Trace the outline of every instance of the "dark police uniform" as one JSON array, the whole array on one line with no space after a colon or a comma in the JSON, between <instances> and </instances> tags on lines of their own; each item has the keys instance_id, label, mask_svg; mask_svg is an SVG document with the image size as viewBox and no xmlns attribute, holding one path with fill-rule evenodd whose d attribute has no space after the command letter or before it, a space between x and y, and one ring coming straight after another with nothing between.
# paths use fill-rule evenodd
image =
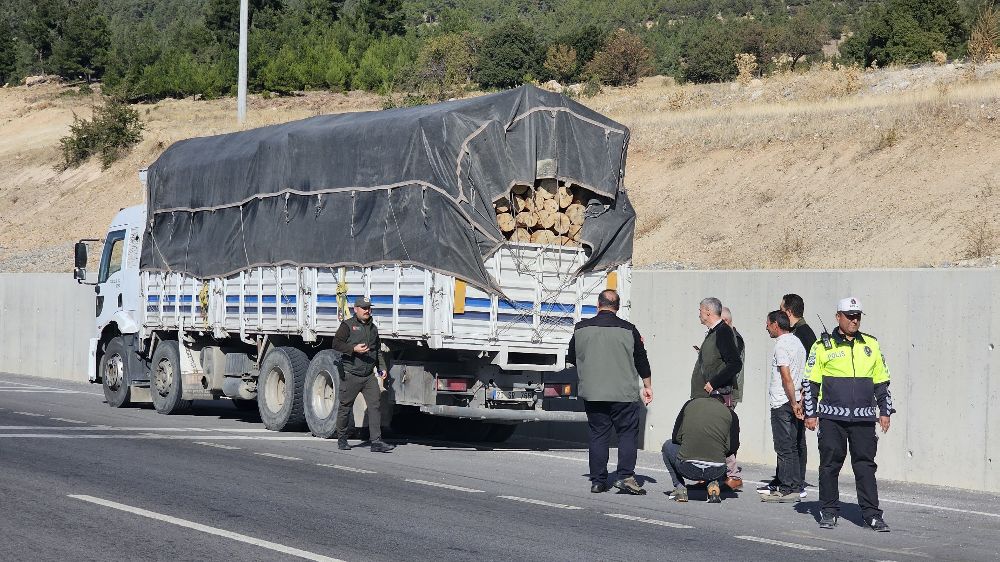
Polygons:
<instances>
[{"instance_id":1,"label":"dark police uniform","mask_svg":"<svg viewBox=\"0 0 1000 562\"><path fill-rule=\"evenodd\" d=\"M339 407L337 415L337 431L342 437L346 431L349 418L353 411L353 405L359 393L363 395L367 406L370 438L373 443L381 441L380 388L375 373L376 365L381 372L388 371L385 358L381 351L381 345L377 326L370 317L367 322L363 322L352 316L341 323L334 337L332 348L341 354L340 372ZM368 350L365 354L354 353L354 347L360 343L368 344ZM364 304L368 301L358 300Z\"/></svg>"}]
</instances>

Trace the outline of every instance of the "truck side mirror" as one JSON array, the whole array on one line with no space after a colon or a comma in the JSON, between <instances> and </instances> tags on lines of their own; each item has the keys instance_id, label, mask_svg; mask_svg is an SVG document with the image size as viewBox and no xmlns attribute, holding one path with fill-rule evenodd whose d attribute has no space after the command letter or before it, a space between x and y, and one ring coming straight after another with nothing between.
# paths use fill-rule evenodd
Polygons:
<instances>
[{"instance_id":1,"label":"truck side mirror","mask_svg":"<svg viewBox=\"0 0 1000 562\"><path fill-rule=\"evenodd\" d=\"M78 270L85 270L88 258L87 253L87 243L80 241L75 244L74 250L75 258L74 268Z\"/></svg>"}]
</instances>

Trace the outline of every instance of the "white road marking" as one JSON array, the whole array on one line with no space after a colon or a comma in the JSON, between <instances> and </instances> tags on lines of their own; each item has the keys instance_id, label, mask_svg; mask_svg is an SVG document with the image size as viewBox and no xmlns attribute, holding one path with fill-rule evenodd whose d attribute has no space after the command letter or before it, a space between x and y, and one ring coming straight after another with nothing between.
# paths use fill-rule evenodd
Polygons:
<instances>
[{"instance_id":1,"label":"white road marking","mask_svg":"<svg viewBox=\"0 0 1000 562\"><path fill-rule=\"evenodd\" d=\"M241 534L154 512L86 495L69 495L68 497L164 522L241 542L277 552L319 562L344 562L338 559L299 549Z\"/></svg>"},{"instance_id":2,"label":"white road marking","mask_svg":"<svg viewBox=\"0 0 1000 562\"><path fill-rule=\"evenodd\" d=\"M13 382L14 381L0 381L0 384L5 385L13 385L19 388L23 388L32 391L41 390L56 391L66 393L85 394L104 397L104 393L94 393L82 391L37 385L33 384Z\"/></svg>"},{"instance_id":3,"label":"white road marking","mask_svg":"<svg viewBox=\"0 0 1000 562\"><path fill-rule=\"evenodd\" d=\"M78 434L56 433L10 433L6 434L0 433L0 439L9 438L20 438L27 439L34 438L57 439L110 439L133 440L211 440L215 441L228 440L290 441L304 441L317 442L316 438L312 436L261 436L239 435L168 435L146 434Z\"/></svg>"},{"instance_id":4,"label":"white road marking","mask_svg":"<svg viewBox=\"0 0 1000 562\"><path fill-rule=\"evenodd\" d=\"M54 417L51 418L51 420L55 421L59 421L67 423L82 424L87 424L88 422L70 419Z\"/></svg>"},{"instance_id":5,"label":"white road marking","mask_svg":"<svg viewBox=\"0 0 1000 562\"><path fill-rule=\"evenodd\" d=\"M19 425L15 426L0 426L0 431L25 430L80 431L117 431L140 432L186 432L209 433L275 433L266 429L256 428L197 428L175 427L113 427L105 425L99 425L84 427L64 427L29 425ZM58 420L62 418L50 418Z\"/></svg>"},{"instance_id":6,"label":"white road marking","mask_svg":"<svg viewBox=\"0 0 1000 562\"><path fill-rule=\"evenodd\" d=\"M521 502L549 507L571 510L581 510L581 507L563 504L553 503L535 499L512 496L497 496L498 498Z\"/></svg>"},{"instance_id":7,"label":"white road marking","mask_svg":"<svg viewBox=\"0 0 1000 562\"><path fill-rule=\"evenodd\" d=\"M658 520L644 518L625 514L607 513L606 515L614 518L640 522L650 524L667 527L682 529L693 529L694 527L687 525L680 524Z\"/></svg>"},{"instance_id":8,"label":"white road marking","mask_svg":"<svg viewBox=\"0 0 1000 562\"><path fill-rule=\"evenodd\" d=\"M550 458L573 461L583 463L590 462L585 458L581 458L530 451L510 450L505 450L504 453L513 453ZM640 470L644 472L650 472L669 473L666 469L655 468L651 467L637 466L635 470Z\"/></svg>"},{"instance_id":9,"label":"white road marking","mask_svg":"<svg viewBox=\"0 0 1000 562\"><path fill-rule=\"evenodd\" d=\"M339 465L327 464L317 464L317 466L336 469L345 471L358 473L365 474L377 474L377 472L369 470Z\"/></svg>"},{"instance_id":10,"label":"white road marking","mask_svg":"<svg viewBox=\"0 0 1000 562\"><path fill-rule=\"evenodd\" d=\"M815 540L856 547L864 548L869 550L893 554L899 554L909 557L934 558L930 555L909 549L897 550L877 547L866 544L852 542L820 536L814 534L807 531L796 530L785 534L800 537L807 538L811 540Z\"/></svg>"},{"instance_id":11,"label":"white road marking","mask_svg":"<svg viewBox=\"0 0 1000 562\"><path fill-rule=\"evenodd\" d=\"M195 444L227 450L240 450L240 447L231 446L217 443L206 442L202 441L196 441Z\"/></svg>"},{"instance_id":12,"label":"white road marking","mask_svg":"<svg viewBox=\"0 0 1000 562\"><path fill-rule=\"evenodd\" d=\"M799 544L752 536L737 536L733 538L755 542L796 549L800 550L815 551L824 551L824 548Z\"/></svg>"},{"instance_id":13,"label":"white road marking","mask_svg":"<svg viewBox=\"0 0 1000 562\"><path fill-rule=\"evenodd\" d=\"M297 461L303 460L300 458L289 456L271 453L266 453L258 452L253 454L264 457L275 458L284 460Z\"/></svg>"},{"instance_id":14,"label":"white road marking","mask_svg":"<svg viewBox=\"0 0 1000 562\"><path fill-rule=\"evenodd\" d=\"M29 412L17 411L12 412L16 414L34 417L44 417L44 414L33 413Z\"/></svg>"},{"instance_id":15,"label":"white road marking","mask_svg":"<svg viewBox=\"0 0 1000 562\"><path fill-rule=\"evenodd\" d=\"M77 392L67 390L57 389L39 388L35 389L29 388L19 388L15 389L7 388L0 388L0 392L17 393L42 393L65 394L72 394Z\"/></svg>"},{"instance_id":16,"label":"white road marking","mask_svg":"<svg viewBox=\"0 0 1000 562\"><path fill-rule=\"evenodd\" d=\"M414 483L429 486L470 493L485 493L485 491L441 483L421 480L413 479L405 479L406 482Z\"/></svg>"}]
</instances>

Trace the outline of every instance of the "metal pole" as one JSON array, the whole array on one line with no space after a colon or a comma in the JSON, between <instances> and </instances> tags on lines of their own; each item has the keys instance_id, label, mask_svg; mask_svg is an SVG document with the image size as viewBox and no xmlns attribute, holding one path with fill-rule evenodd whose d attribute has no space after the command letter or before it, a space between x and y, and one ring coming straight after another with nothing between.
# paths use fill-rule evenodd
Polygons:
<instances>
[{"instance_id":1,"label":"metal pole","mask_svg":"<svg viewBox=\"0 0 1000 562\"><path fill-rule=\"evenodd\" d=\"M247 46L248 24L248 0L240 0L240 28L239 51L238 90L238 94L237 117L240 124L244 123L246 116L247 74Z\"/></svg>"}]
</instances>

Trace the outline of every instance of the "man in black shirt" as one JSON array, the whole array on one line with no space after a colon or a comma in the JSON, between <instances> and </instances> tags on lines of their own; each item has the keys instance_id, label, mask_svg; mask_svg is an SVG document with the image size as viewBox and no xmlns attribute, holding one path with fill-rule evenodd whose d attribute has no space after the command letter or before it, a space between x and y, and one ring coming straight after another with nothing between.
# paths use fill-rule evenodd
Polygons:
<instances>
[{"instance_id":1,"label":"man in black shirt","mask_svg":"<svg viewBox=\"0 0 1000 562\"><path fill-rule=\"evenodd\" d=\"M787 294L783 296L779 309L787 315L792 328L792 334L796 336L801 342L806 351L807 355L812 346L817 340L815 333L803 318L804 314L804 301L798 294Z\"/></svg>"}]
</instances>

